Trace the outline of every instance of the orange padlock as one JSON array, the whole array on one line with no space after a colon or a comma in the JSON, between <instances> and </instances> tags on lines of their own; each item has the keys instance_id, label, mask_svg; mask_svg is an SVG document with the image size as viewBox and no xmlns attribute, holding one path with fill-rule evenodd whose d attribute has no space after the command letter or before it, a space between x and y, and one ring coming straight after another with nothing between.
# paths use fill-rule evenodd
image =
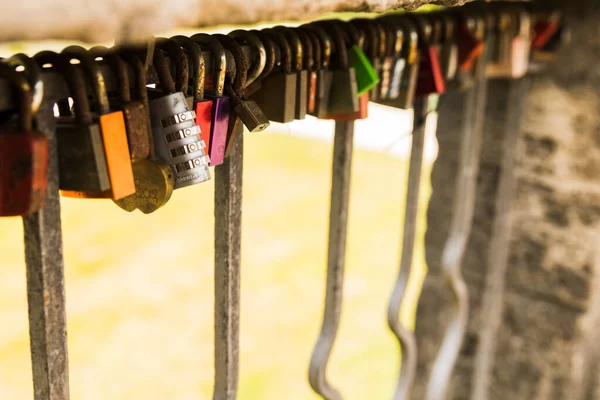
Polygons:
<instances>
[{"instance_id":1,"label":"orange padlock","mask_svg":"<svg viewBox=\"0 0 600 400\"><path fill-rule=\"evenodd\" d=\"M359 96L359 110L354 112L343 113L337 114L330 114L325 118L337 121L351 121L368 118L368 107L370 99L369 92L365 92L365 93Z\"/></svg>"},{"instance_id":2,"label":"orange padlock","mask_svg":"<svg viewBox=\"0 0 600 400\"><path fill-rule=\"evenodd\" d=\"M92 55L80 46L69 46L61 53L73 59L79 60L91 84L98 108L98 114L97 119L101 128L101 132L110 182L110 189L102 192L76 191L61 191L62 195L69 197L82 198L110 198L116 200L126 197L136 192L124 118L122 111L111 112L104 79Z\"/></svg>"}]
</instances>

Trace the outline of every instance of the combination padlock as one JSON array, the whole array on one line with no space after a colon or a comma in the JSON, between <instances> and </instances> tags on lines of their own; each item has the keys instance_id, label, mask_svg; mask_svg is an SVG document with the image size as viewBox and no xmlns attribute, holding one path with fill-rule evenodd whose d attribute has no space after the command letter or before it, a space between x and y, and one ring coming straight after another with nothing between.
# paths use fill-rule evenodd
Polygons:
<instances>
[{"instance_id":1,"label":"combination padlock","mask_svg":"<svg viewBox=\"0 0 600 400\"><path fill-rule=\"evenodd\" d=\"M191 73L189 75L190 81L187 89L185 93L189 108L196 113L196 123L201 129L200 137L204 142L210 159L210 145L213 117L212 119L213 107L213 101L205 97L206 60L200 46L190 38L180 35L171 38L171 40L178 44L185 52L187 56Z\"/></svg>"},{"instance_id":2,"label":"combination padlock","mask_svg":"<svg viewBox=\"0 0 600 400\"><path fill-rule=\"evenodd\" d=\"M17 126L13 127L12 121L3 122L0 134L0 216L26 216L38 211L43 205L47 189L49 150L47 138L43 134L33 131L33 118L41 103L40 93L33 94L37 91L43 91L43 86L37 66L27 56L20 55L0 64L0 78L8 80L16 90L18 105ZM24 66L28 79L16 71L13 62Z\"/></svg>"},{"instance_id":3,"label":"combination padlock","mask_svg":"<svg viewBox=\"0 0 600 400\"><path fill-rule=\"evenodd\" d=\"M224 95L225 80L227 71L227 59L225 50L218 40L207 34L197 34L190 38L200 45L203 51L211 53L212 64L206 66L207 70L205 77L205 96L212 101L213 105L211 113L211 130L209 136L209 145L207 144L208 151L211 166L221 165L224 161L226 152L229 123L229 117L231 110L231 98Z\"/></svg>"},{"instance_id":4,"label":"combination padlock","mask_svg":"<svg viewBox=\"0 0 600 400\"><path fill-rule=\"evenodd\" d=\"M205 145L200 136L200 127L195 123L196 116L194 111L190 110L182 89L187 86L187 75L185 79L181 79L187 69L187 57L175 59L178 78L178 86L176 87L171 74L169 65L162 51L164 41L156 42L157 47L154 54L153 63L158 76L162 96L150 101L150 108L151 122L156 154L170 165L174 175L174 187L177 189L210 180L209 159L205 152Z\"/></svg>"}]
</instances>

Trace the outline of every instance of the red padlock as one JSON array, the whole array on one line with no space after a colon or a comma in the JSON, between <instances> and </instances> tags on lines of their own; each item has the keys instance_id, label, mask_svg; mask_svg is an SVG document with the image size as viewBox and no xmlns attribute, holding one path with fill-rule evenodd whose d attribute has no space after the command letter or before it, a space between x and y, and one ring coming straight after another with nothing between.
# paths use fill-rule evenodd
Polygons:
<instances>
[{"instance_id":1,"label":"red padlock","mask_svg":"<svg viewBox=\"0 0 600 400\"><path fill-rule=\"evenodd\" d=\"M435 47L431 45L426 45L420 50L419 69L415 95L418 97L426 96L432 94L441 94L445 92L445 83L440 65L438 53Z\"/></svg>"},{"instance_id":2,"label":"red padlock","mask_svg":"<svg viewBox=\"0 0 600 400\"><path fill-rule=\"evenodd\" d=\"M38 211L42 206L46 195L49 152L48 140L44 135L33 131L33 121L34 115L33 102L34 97L29 82L11 66L5 63L0 63L0 77L9 81L16 89L19 109L18 116L18 124L15 128L4 126L0 131L0 216L24 216ZM32 85L40 88L40 80Z\"/></svg>"},{"instance_id":3,"label":"red padlock","mask_svg":"<svg viewBox=\"0 0 600 400\"><path fill-rule=\"evenodd\" d=\"M195 111L196 115L196 123L201 129L200 137L205 143L207 149L211 148L212 113L213 109L213 100L205 98L205 87L206 65L205 57L199 44L187 37L180 35L170 38L174 41L185 51L191 66L192 73L190 75L190 86L192 90L189 107ZM187 93L186 98L191 94Z\"/></svg>"},{"instance_id":4,"label":"red padlock","mask_svg":"<svg viewBox=\"0 0 600 400\"><path fill-rule=\"evenodd\" d=\"M457 34L459 70L463 72L471 71L473 69L475 62L483 53L485 48L484 43L484 25L479 23L478 19L468 17L459 24Z\"/></svg>"}]
</instances>

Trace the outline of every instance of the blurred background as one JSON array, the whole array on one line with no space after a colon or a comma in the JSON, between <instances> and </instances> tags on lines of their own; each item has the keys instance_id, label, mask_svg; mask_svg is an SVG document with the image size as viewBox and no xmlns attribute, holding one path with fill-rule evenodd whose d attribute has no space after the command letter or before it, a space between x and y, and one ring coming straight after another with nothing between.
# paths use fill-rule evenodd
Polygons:
<instances>
[{"instance_id":1,"label":"blurred background","mask_svg":"<svg viewBox=\"0 0 600 400\"><path fill-rule=\"evenodd\" d=\"M110 201L62 199L62 214L66 283L71 395L72 399L207 399L212 397L213 367L213 181L176 191L169 204L155 214L125 213ZM310 118L285 125L274 124L264 133L245 135L243 210L239 399L314 399L306 378L308 364L321 324L324 299L331 173L333 122ZM345 294L341 326L329 371L331 379L347 399L387 398L394 388L398 366L398 345L386 326L386 307L398 269L411 137L412 113L371 104L369 119L357 122L352 178ZM22 223L18 217L0 219L0 399L32 399ZM422 244L430 188L428 180L423 186L416 263L410 286L410 299L401 312L405 321L412 323L420 286L426 272ZM11 43L0 47L1 57L22 51L31 55L43 49L59 50L71 43L61 42ZM427 133L425 177L437 153L434 132ZM185 30L162 35L191 34L197 31ZM206 32L231 31L233 27L220 27Z\"/></svg>"}]
</instances>

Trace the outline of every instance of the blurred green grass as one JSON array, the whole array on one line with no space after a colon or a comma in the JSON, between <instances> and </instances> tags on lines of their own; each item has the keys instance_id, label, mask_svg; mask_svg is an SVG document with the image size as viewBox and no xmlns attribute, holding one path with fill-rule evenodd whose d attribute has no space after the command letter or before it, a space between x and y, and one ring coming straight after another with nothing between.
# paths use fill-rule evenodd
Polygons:
<instances>
[{"instance_id":1,"label":"blurred green grass","mask_svg":"<svg viewBox=\"0 0 600 400\"><path fill-rule=\"evenodd\" d=\"M62 199L71 387L72 399L211 399L213 375L213 182L178 190L165 208L150 216L124 213L109 201ZM268 133L245 136L240 373L239 399L316 399L308 385L306 368L320 327L323 308L332 144ZM330 379L348 399L386 399L393 391L398 365L397 344L385 325L386 303L397 273L408 161L356 148L353 169L345 296L341 327L329 371ZM0 399L26 399L32 396L21 220L16 218L0 220L0 250L3 260L0 274ZM402 314L406 322L413 319L416 298L425 270L420 241L416 272L411 278L411 304L405 304ZM421 209L419 236L425 231L425 207ZM429 186L425 184L423 207L429 198Z\"/></svg>"}]
</instances>

